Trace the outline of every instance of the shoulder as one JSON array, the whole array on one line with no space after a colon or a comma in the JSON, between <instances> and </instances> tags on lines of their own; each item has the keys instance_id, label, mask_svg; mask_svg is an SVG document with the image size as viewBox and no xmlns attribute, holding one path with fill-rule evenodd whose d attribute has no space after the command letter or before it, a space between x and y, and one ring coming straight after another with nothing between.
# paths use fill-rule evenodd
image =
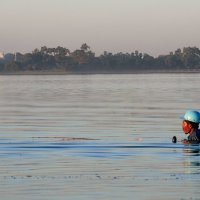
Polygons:
<instances>
[{"instance_id":1,"label":"shoulder","mask_svg":"<svg viewBox=\"0 0 200 200\"><path fill-rule=\"evenodd\" d=\"M196 134L200 139L200 130L199 128L196 132Z\"/></svg>"},{"instance_id":2,"label":"shoulder","mask_svg":"<svg viewBox=\"0 0 200 200\"><path fill-rule=\"evenodd\" d=\"M200 140L200 130L199 129L195 132L195 136Z\"/></svg>"}]
</instances>

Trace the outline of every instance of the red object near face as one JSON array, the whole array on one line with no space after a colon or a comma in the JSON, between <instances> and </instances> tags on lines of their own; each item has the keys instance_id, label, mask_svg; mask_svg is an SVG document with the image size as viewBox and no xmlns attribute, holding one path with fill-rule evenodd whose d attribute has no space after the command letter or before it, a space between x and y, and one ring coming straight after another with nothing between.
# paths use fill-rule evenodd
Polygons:
<instances>
[{"instance_id":1,"label":"red object near face","mask_svg":"<svg viewBox=\"0 0 200 200\"><path fill-rule=\"evenodd\" d=\"M182 123L182 128L185 134L187 134L191 132L191 125L189 124L184 120Z\"/></svg>"}]
</instances>

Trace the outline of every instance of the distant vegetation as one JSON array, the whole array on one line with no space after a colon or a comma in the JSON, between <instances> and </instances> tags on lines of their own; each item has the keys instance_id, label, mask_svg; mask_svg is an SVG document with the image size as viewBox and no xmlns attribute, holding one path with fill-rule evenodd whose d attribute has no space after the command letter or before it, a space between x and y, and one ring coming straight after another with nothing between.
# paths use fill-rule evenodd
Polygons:
<instances>
[{"instance_id":1,"label":"distant vegetation","mask_svg":"<svg viewBox=\"0 0 200 200\"><path fill-rule=\"evenodd\" d=\"M171 52L167 55L161 55L157 57L154 57L145 53L141 53L137 51L130 53L122 53L122 52L114 54L106 51L100 56L95 56L95 53L91 51L90 47L86 44L83 44L80 48L72 52L68 49L63 47L58 46L57 48L48 48L44 46L39 49L35 49L32 53L28 53L24 54L18 53L13 54L9 53L4 55L4 58L0 58L0 73L32 72L49 72L78 73L123 73L146 72L150 71L154 72L159 71L182 71L180 72L189 71L200 71L200 50L195 47L186 47L182 49L178 49L174 52Z\"/></svg>"}]
</instances>

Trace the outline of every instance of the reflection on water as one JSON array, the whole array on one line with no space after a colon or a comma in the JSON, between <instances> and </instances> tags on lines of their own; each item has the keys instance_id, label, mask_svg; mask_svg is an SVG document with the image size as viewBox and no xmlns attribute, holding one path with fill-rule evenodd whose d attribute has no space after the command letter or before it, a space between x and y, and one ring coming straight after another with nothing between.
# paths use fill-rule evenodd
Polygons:
<instances>
[{"instance_id":1,"label":"reflection on water","mask_svg":"<svg viewBox=\"0 0 200 200\"><path fill-rule=\"evenodd\" d=\"M200 109L199 104L200 94L198 93L200 80L200 75L170 74L150 74L148 75L110 75L46 76L0 76L0 83L0 193L2 199L77 199L134 199L181 199L199 199L200 163L199 146L185 146L181 144L171 144L171 138L175 135L179 138L183 138L179 117L189 108Z\"/></svg>"},{"instance_id":2,"label":"reflection on water","mask_svg":"<svg viewBox=\"0 0 200 200\"><path fill-rule=\"evenodd\" d=\"M184 155L189 156L199 156L199 154L200 150L199 145L192 145L188 147L186 146L187 147L183 149L184 151Z\"/></svg>"}]
</instances>

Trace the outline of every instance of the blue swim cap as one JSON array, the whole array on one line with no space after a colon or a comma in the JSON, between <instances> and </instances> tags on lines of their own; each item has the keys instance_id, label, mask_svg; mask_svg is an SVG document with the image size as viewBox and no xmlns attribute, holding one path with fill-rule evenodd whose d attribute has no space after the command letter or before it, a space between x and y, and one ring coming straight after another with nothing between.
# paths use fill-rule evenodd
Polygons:
<instances>
[{"instance_id":1,"label":"blue swim cap","mask_svg":"<svg viewBox=\"0 0 200 200\"><path fill-rule=\"evenodd\" d=\"M185 115L181 117L181 119L196 123L200 123L200 113L198 111L194 110L190 110L186 111Z\"/></svg>"}]
</instances>

